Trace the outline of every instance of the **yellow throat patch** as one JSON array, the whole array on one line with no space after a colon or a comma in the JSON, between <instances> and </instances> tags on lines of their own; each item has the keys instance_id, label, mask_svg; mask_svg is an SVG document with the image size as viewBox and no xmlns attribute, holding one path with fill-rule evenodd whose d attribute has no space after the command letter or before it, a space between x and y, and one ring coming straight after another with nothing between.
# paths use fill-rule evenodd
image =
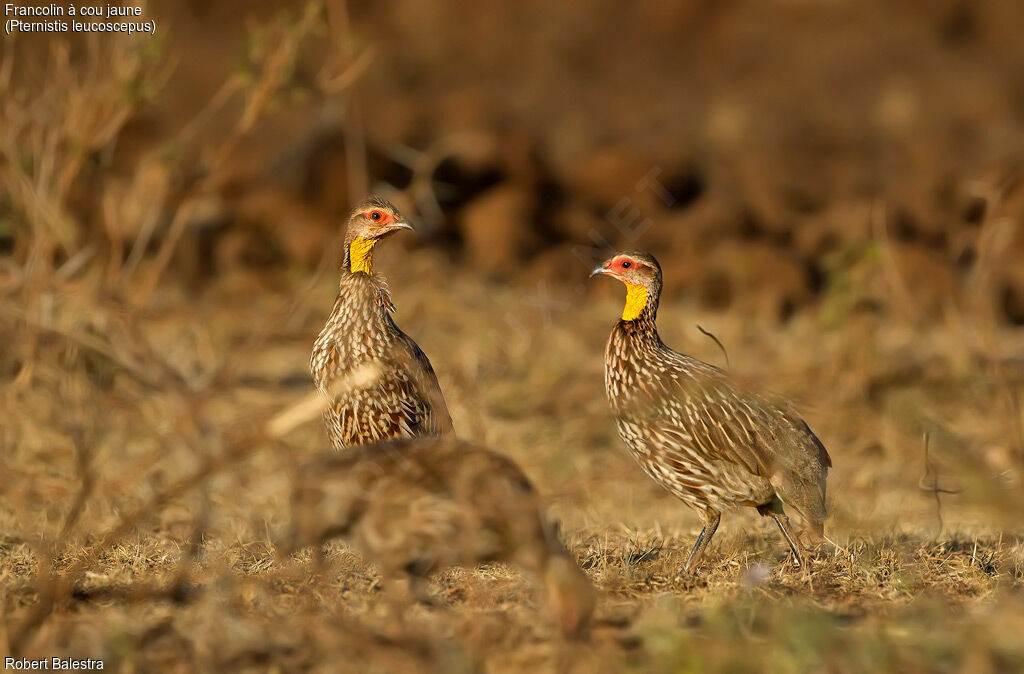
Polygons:
<instances>
[{"instance_id":1,"label":"yellow throat patch","mask_svg":"<svg viewBox=\"0 0 1024 674\"><path fill-rule=\"evenodd\" d=\"M622 315L622 320L631 321L636 319L647 305L648 297L648 290L642 285L626 283L627 293L625 306Z\"/></svg>"},{"instance_id":2,"label":"yellow throat patch","mask_svg":"<svg viewBox=\"0 0 1024 674\"><path fill-rule=\"evenodd\" d=\"M355 237L350 245L349 256L351 272L363 272L367 274L372 274L372 258L373 248L376 242L375 240L361 237Z\"/></svg>"}]
</instances>

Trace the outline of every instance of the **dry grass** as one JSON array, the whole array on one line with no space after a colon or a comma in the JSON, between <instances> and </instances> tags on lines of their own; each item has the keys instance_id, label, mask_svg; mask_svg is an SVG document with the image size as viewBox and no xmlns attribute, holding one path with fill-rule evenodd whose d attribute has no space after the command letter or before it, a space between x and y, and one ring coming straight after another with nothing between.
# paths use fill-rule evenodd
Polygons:
<instances>
[{"instance_id":1,"label":"dry grass","mask_svg":"<svg viewBox=\"0 0 1024 674\"><path fill-rule=\"evenodd\" d=\"M36 98L3 97L5 118L20 121L3 129L4 222L15 222L15 248L0 261L0 364L4 417L0 430L0 652L31 658L57 655L103 658L107 667L124 670L513 671L1008 671L1024 667L1024 498L1020 483L1024 460L1024 335L963 304L924 319L916 311L861 312L848 283L781 327L757 316L705 313L670 296L663 303L660 326L666 342L717 364L725 362L717 346L695 328L699 323L725 344L735 376L793 397L833 455L827 532L834 544L816 554L811 574L793 570L775 530L750 513L728 514L696 581L675 578L699 527L694 514L646 480L628 457L608 418L602 383L602 345L622 299L609 285L585 291L484 280L439 251L384 248L376 262L392 283L401 324L426 349L439 375L459 434L516 458L549 500L570 547L601 593L598 624L588 642L566 645L556 640L541 596L513 570L500 566L451 570L438 578L434 590L443 607L410 606L403 625L388 621L373 568L339 545L329 549L327 573L316 574L307 555L277 560L274 543L287 524L288 481L295 465L328 447L317 421L275 435L261 432L267 419L308 394L307 353L336 292L331 249L322 273L232 267L197 291L174 264L218 169L218 150L201 163L208 177L173 196L162 179L99 182L110 228L98 238L81 231L67 204L71 187L86 169L81 153L102 151L138 102L113 92L84 96L71 69ZM294 38L282 38L259 56L263 75L244 85L237 124L224 148L246 134L274 96ZM57 125L61 105L91 109L95 126L70 128ZM160 82L160 69L131 59L131 82ZM879 255L857 273L891 279L887 256ZM324 82L343 88L349 62L340 59ZM140 205L114 214L116 204Z\"/></svg>"},{"instance_id":2,"label":"dry grass","mask_svg":"<svg viewBox=\"0 0 1024 674\"><path fill-rule=\"evenodd\" d=\"M674 578L698 529L693 514L645 480L625 453L605 415L599 354L616 302L601 296L557 315L547 327L521 299L532 290L497 286L443 268L437 255L421 252L400 261L398 250L382 253L379 265L391 275L403 325L415 334L439 370L459 433L513 455L549 497L569 544L601 593L600 623L590 644L563 648L553 637L543 600L515 571L502 567L450 571L434 587L445 608L411 607L407 625L388 624L372 568L338 545L330 549L328 575L318 578L305 556L284 564L275 559L273 540L287 523L287 491L292 467L327 446L318 422L306 423L280 441L250 438L269 415L306 395L305 355L334 289L330 278L319 281L297 311L295 296L309 280L297 278L293 289L267 293L258 278L242 275L189 297L172 283L157 288L152 312L134 314L99 296L90 275L48 287L49 323L4 318L5 372L16 375L29 338L35 339L32 381L13 379L6 387L0 520L5 649L24 655L91 655L121 666L220 669L237 665L299 667L345 661L354 671L435 668L509 671L552 666L569 655L574 669L707 669L856 671L870 669L1003 671L1024 657L1018 641L1024 562L1016 468L999 463L1013 447L1011 418L987 414L1004 394L984 366L970 360L958 367L961 336L946 325L924 330L888 322L878 325L869 356L855 331L824 332L810 317L781 330L749 325L737 317L700 316L730 348L733 370L799 398L834 455L829 534L838 547L820 552L807 576L789 567L776 531L746 512L728 516L696 583ZM666 338L714 360L717 348L683 323L693 310L670 302L664 308ZM864 394L896 360L938 382L924 387L916 374L885 386L877 401ZM529 349L481 332L480 324L499 324L514 315ZM947 493L933 494L925 474L922 427L931 431L932 474ZM121 364L121 352L139 354L140 372ZM24 305L22 291L7 295L8 313ZM993 330L1008 350L1020 336ZM113 318L130 315L131 337ZM306 315L290 327L286 316Z\"/></svg>"}]
</instances>

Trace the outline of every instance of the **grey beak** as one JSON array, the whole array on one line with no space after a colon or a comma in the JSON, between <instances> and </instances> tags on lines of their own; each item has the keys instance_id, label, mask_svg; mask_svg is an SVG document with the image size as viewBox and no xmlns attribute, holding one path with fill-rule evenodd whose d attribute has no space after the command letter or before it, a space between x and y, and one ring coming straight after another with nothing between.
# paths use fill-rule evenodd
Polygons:
<instances>
[{"instance_id":1,"label":"grey beak","mask_svg":"<svg viewBox=\"0 0 1024 674\"><path fill-rule=\"evenodd\" d=\"M405 219L400 220L396 221L391 225L392 229L403 229L411 231L415 231L415 229L411 222Z\"/></svg>"},{"instance_id":2,"label":"grey beak","mask_svg":"<svg viewBox=\"0 0 1024 674\"><path fill-rule=\"evenodd\" d=\"M593 268L590 273L588 278L592 278L596 276L601 275L607 272L607 270L602 264Z\"/></svg>"}]
</instances>

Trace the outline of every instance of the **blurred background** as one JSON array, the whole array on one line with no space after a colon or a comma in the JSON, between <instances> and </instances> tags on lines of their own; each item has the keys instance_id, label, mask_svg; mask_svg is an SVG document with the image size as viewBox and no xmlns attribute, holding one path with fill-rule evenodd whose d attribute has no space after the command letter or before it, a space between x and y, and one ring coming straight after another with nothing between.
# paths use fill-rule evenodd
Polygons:
<instances>
[{"instance_id":1,"label":"blurred background","mask_svg":"<svg viewBox=\"0 0 1024 674\"><path fill-rule=\"evenodd\" d=\"M432 358L459 434L513 456L547 495L571 546L611 605L637 623L642 646L617 644L589 666L822 668L832 658L859 668L925 671L939 660L969 671L1000 671L1023 656L1009 635L1021 607L1024 416L1024 4L994 0L653 0L649 2L224 1L147 2L142 19L156 20L156 36L25 34L3 36L0 89L0 364L6 417L0 429L0 576L9 581L0 644L17 653L93 652L131 666L225 667L266 661L293 667L296 648L326 656L339 647L323 611L339 598L372 614L371 581L335 580L328 590L282 589L271 572L273 530L287 520L287 475L298 462L328 447L318 422L244 455L232 450L232 436L309 392L308 352L336 296L343 224L352 205L373 191L393 201L418 227L381 245L375 267L390 280L400 324ZM790 396L832 453L829 536L839 547L826 580L811 584L749 569L781 564L783 549L768 525L745 513L726 517L709 583L673 600L657 599L700 528L695 516L636 470L608 418L602 380L604 340L622 308L621 286L586 278L593 264L621 247L650 250L666 274L658 327L669 345L723 367L745 382ZM468 574L446 580L447 600L461 612L441 617L470 662L516 670L552 661L550 635L536 631L516 589ZM182 606L130 601L141 582L181 589L200 569L223 594ZM277 650L292 611L305 611L300 644ZM913 626L896 637L871 616L879 605ZM797 593L812 602L762 606L766 621L754 624L752 605ZM736 640L769 644L772 659L731 648ZM971 600L987 607L957 623L951 610ZM385 671L390 667L365 639L359 656ZM356 563L339 547L334 562ZM929 631L938 614L949 628Z\"/></svg>"},{"instance_id":2,"label":"blurred background","mask_svg":"<svg viewBox=\"0 0 1024 674\"><path fill-rule=\"evenodd\" d=\"M857 279L857 291L877 309L903 309L927 320L962 300L985 306L1001 323L1024 324L1024 281L1015 263L1022 255L1019 182L1024 106L1024 50L1015 38L1024 10L1006 2L753 2L549 3L401 2L297 5L293 3L149 3L145 13L158 23L156 38L72 41L63 73L54 61L54 36L24 35L4 42L16 54L10 87L54 87L26 120L9 99L6 126L57 124L82 155L76 175L65 177L62 207L71 221L59 232L60 255L104 236L135 252L140 226L152 230L141 243L158 246L179 208L188 205L179 270L200 284L232 264L274 269L315 266L352 205L371 189L385 192L416 213L422 234L409 244L445 250L485 277L537 277L577 284L582 266L571 264L573 246L640 246L653 249L674 272L667 275L670 291L718 310L753 301L778 320L827 304L838 285L871 259L883 232L904 291L893 293L883 280ZM15 217L24 206L14 193L3 218L5 247L25 248ZM151 220L123 212L135 198Z\"/></svg>"}]
</instances>

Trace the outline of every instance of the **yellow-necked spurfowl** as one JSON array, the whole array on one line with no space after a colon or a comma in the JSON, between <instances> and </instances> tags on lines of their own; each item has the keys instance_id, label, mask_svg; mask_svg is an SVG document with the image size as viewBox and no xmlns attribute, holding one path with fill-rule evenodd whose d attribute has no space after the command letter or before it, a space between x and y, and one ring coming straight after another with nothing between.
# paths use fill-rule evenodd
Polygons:
<instances>
[{"instance_id":1,"label":"yellow-necked spurfowl","mask_svg":"<svg viewBox=\"0 0 1024 674\"><path fill-rule=\"evenodd\" d=\"M339 292L330 316L315 342L310 361L310 369L317 387L330 403L323 416L330 440L336 449L394 438L443 435L452 431L451 420L433 369L427 357L414 341L399 329L391 316L395 309L385 280L372 271L373 247L383 238L399 230L411 230L412 226L392 204L376 196L358 205L351 214L347 228Z\"/></svg>"},{"instance_id":2,"label":"yellow-necked spurfowl","mask_svg":"<svg viewBox=\"0 0 1024 674\"><path fill-rule=\"evenodd\" d=\"M378 568L386 585L405 577L421 590L427 575L450 566L470 567L489 561L511 561L536 578L543 578L559 627L565 636L580 636L585 631L596 600L592 586L543 516L536 490L514 462L492 451L449 437L395 440L321 455L300 468L292 495L292 532L287 551L313 544L318 552L322 543L336 536L344 539Z\"/></svg>"},{"instance_id":3,"label":"yellow-necked spurfowl","mask_svg":"<svg viewBox=\"0 0 1024 674\"><path fill-rule=\"evenodd\" d=\"M831 460L825 448L787 401L743 390L723 370L668 348L660 338L655 324L663 275L657 260L647 252L619 252L593 269L591 276L608 275L624 283L628 292L621 320L614 326L606 347L605 364L606 390L619 433L646 474L697 511L704 525L682 571L694 570L718 526L723 508L739 506L755 507L762 516L773 516L800 566L805 564L803 545L793 531L782 505L796 511L805 522L804 533L816 542L823 536L826 479Z\"/></svg>"}]
</instances>

